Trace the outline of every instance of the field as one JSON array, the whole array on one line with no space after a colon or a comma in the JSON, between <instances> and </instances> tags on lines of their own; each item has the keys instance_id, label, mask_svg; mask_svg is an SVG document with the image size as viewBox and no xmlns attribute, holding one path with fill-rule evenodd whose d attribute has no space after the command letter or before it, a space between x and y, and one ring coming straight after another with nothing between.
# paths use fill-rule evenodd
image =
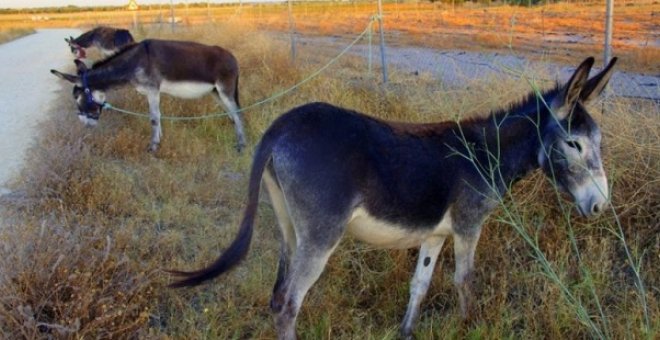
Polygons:
<instances>
[{"instance_id":1,"label":"field","mask_svg":"<svg viewBox=\"0 0 660 340\"><path fill-rule=\"evenodd\" d=\"M96 130L85 129L77 121L72 100L52 106L52 119L43 125L41 138L30 154L26 168L13 184L14 193L2 197L6 225L0 232L0 338L22 338L271 339L276 337L268 306L275 275L279 246L273 210L263 194L250 253L238 270L199 288L176 290L165 288L172 280L162 269L190 269L202 267L217 257L235 236L244 202L252 149L272 120L292 107L311 101L326 101L392 120L428 122L480 115L522 97L533 88L523 79L478 78L451 92L431 75L392 71L389 85L380 84L377 78L365 74L365 60L347 56L294 91L244 113L250 146L240 155L233 149L235 138L231 122L224 118L190 122L164 122L161 149L153 155L146 152L150 127L147 120L105 111ZM611 96L589 109L603 129L603 155L613 194L611 209L594 221L576 217L575 208L538 172L520 183L486 223L477 251L475 291L478 303L478 319L466 324L459 317L457 295L452 283L454 261L451 241L444 245L428 295L424 302L416 336L420 339L457 338L626 338L657 339L660 329L660 232L660 112L656 102ZM304 339L395 339L405 309L417 251L382 250L345 238L305 300L298 321L299 336ZM218 44L234 52L241 64L241 101L245 107L306 79L333 56L302 49L293 68L287 43L273 38L269 30L286 29L285 21L246 20L245 13L220 20L180 26L173 33L167 25L140 24L135 37L175 38ZM186 102L165 97L160 105L165 115L192 116L217 110L213 98ZM118 23L127 13L53 14L47 26ZM351 23L332 30L336 35L359 32L369 12L360 5L346 5L338 21ZM146 111L146 100L130 89L111 91L109 101L132 111ZM319 18L296 22L299 31L327 35ZM399 4L401 27L415 20L415 6ZM633 61L637 52L625 52L620 66L634 70ZM566 47L578 56L561 56L576 66L587 52ZM421 33L410 31L412 44L433 45ZM286 11L285 7L254 7L250 13L273 11ZM657 70L657 57L650 58L648 72ZM63 86L61 97L70 99L70 87ZM221 12L237 8L212 8L216 17ZM552 84L534 83L544 89ZM485 44L475 49L492 49Z\"/></svg>"}]
</instances>

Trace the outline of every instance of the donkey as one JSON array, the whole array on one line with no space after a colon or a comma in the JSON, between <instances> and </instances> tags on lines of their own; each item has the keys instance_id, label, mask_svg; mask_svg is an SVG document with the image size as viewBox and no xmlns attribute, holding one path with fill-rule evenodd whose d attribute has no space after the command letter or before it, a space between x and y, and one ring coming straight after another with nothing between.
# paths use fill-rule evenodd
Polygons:
<instances>
[{"instance_id":1,"label":"donkey","mask_svg":"<svg viewBox=\"0 0 660 340\"><path fill-rule=\"evenodd\" d=\"M224 105L233 121L238 140L237 147L239 151L245 146L246 142L241 119L239 115L240 108L238 86L239 69L237 60L229 51L217 46L209 46L193 42L158 40L146 40L125 48L115 55L96 63L89 70L82 61L76 60L78 75L65 74L55 70L50 70L53 74L74 84L73 95L78 107L80 120L88 125L96 125L105 102L105 89L130 84L140 93L147 96L152 126L152 134L149 151L157 151L162 134L160 119L160 92L181 98L197 98L214 91L220 102Z\"/></svg>"},{"instance_id":2,"label":"donkey","mask_svg":"<svg viewBox=\"0 0 660 340\"><path fill-rule=\"evenodd\" d=\"M108 27L100 26L82 34L76 38L70 37L65 39L76 59L81 59L86 58L86 48L95 47L106 57L108 57L118 52L124 47L130 44L134 43L134 38L127 29L119 29Z\"/></svg>"},{"instance_id":3,"label":"donkey","mask_svg":"<svg viewBox=\"0 0 660 340\"><path fill-rule=\"evenodd\" d=\"M491 113L488 117L426 124L415 124L385 121L324 103L305 104L282 115L268 128L256 149L249 179L247 203L237 237L214 263L203 269L191 272L169 271L184 278L170 286L177 287L198 285L232 269L248 253L262 179L269 194L282 236L279 266L270 306L273 311L279 339L294 339L296 318L305 295L322 272L330 256L345 233L376 246L390 248L420 247L419 258L410 288L411 296L401 327L403 337L411 337L422 300L426 294L438 255L446 238L452 235L456 260L454 282L458 292L462 318L469 318L473 298L470 285L476 247L483 222L513 183L539 168L573 198L581 215L588 217L602 212L608 199L608 186L600 155L601 131L584 106L599 95L609 81L616 58L600 73L588 80L594 58L588 58L580 65L567 83L540 94L531 93L522 102Z\"/></svg>"}]
</instances>

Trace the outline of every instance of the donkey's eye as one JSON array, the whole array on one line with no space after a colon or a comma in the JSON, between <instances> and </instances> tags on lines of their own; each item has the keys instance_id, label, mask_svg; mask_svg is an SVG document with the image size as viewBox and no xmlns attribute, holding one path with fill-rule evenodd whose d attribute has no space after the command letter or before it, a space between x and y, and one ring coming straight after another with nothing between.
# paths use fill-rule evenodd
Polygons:
<instances>
[{"instance_id":1,"label":"donkey's eye","mask_svg":"<svg viewBox=\"0 0 660 340\"><path fill-rule=\"evenodd\" d=\"M572 141L566 141L566 144L570 147L576 149L580 154L582 151L582 147L580 143L576 141L570 140Z\"/></svg>"}]
</instances>

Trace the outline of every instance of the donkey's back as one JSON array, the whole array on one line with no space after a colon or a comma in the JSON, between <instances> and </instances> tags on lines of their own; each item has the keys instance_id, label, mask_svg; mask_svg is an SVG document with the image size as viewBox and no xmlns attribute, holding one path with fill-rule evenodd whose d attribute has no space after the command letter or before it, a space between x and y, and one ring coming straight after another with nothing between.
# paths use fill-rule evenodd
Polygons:
<instances>
[{"instance_id":1,"label":"donkey's back","mask_svg":"<svg viewBox=\"0 0 660 340\"><path fill-rule=\"evenodd\" d=\"M238 77L238 61L230 51L218 46L213 46L187 41L180 41L147 39L140 42L136 48L143 50L143 54L149 61L147 72L153 72L165 79L171 81L193 81L214 84L219 81L226 81L231 88Z\"/></svg>"},{"instance_id":2,"label":"donkey's back","mask_svg":"<svg viewBox=\"0 0 660 340\"><path fill-rule=\"evenodd\" d=\"M337 215L325 218L341 219L338 228L358 217L376 216L385 224L389 224L405 233L426 233L439 225L456 188L457 177L469 175L472 170L459 158L447 157L451 152L451 145L456 144L454 136L457 125L453 123L440 123L430 127L421 128L417 125L387 122L355 112L324 103L311 103L297 108L280 117L269 131L273 135L272 166L268 168L268 174L277 179L279 188L287 195L304 192L306 205L318 204L317 211ZM367 234L351 227L365 237L365 241L379 243L384 240L368 239ZM398 247L419 246L415 245L389 245Z\"/></svg>"}]
</instances>

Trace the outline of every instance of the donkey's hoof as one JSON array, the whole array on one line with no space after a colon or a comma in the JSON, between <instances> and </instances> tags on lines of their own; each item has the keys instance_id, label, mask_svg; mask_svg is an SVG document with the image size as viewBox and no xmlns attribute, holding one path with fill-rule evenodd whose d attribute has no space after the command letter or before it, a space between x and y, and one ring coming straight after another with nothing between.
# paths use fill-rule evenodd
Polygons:
<instances>
[{"instance_id":1,"label":"donkey's hoof","mask_svg":"<svg viewBox=\"0 0 660 340\"><path fill-rule=\"evenodd\" d=\"M236 144L235 148L237 152L237 153L241 154L245 147L245 143L239 143L237 144Z\"/></svg>"},{"instance_id":2,"label":"donkey's hoof","mask_svg":"<svg viewBox=\"0 0 660 340\"><path fill-rule=\"evenodd\" d=\"M158 150L159 146L159 143L150 143L147 148L147 152L154 153Z\"/></svg>"},{"instance_id":3,"label":"donkey's hoof","mask_svg":"<svg viewBox=\"0 0 660 340\"><path fill-rule=\"evenodd\" d=\"M401 329L399 333L399 339L410 340L414 340L415 338L415 336L413 334L411 329Z\"/></svg>"},{"instance_id":4,"label":"donkey's hoof","mask_svg":"<svg viewBox=\"0 0 660 340\"><path fill-rule=\"evenodd\" d=\"M461 319L462 323L465 327L472 328L476 327L482 321L481 318L480 313L472 308L465 314L461 313Z\"/></svg>"}]
</instances>

